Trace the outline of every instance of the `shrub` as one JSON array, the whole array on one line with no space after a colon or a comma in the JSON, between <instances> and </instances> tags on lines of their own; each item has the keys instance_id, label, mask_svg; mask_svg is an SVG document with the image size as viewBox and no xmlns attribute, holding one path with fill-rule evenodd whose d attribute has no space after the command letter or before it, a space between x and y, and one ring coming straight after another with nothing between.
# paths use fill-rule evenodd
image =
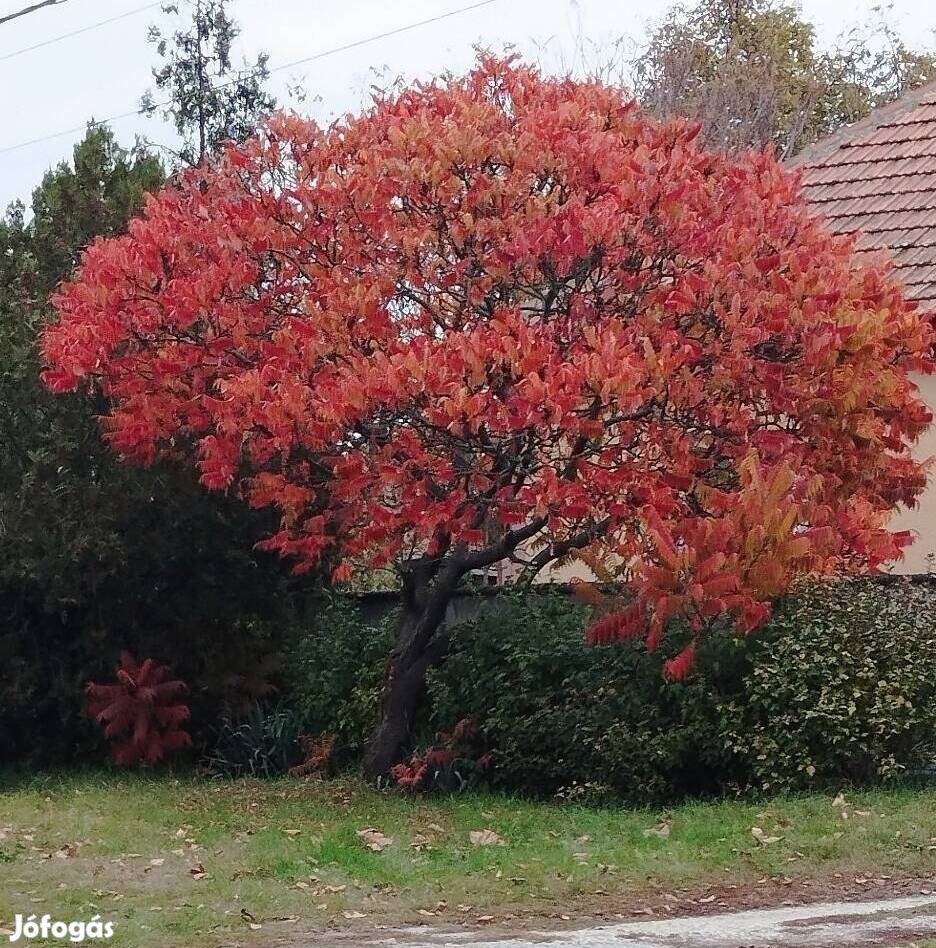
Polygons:
<instances>
[{"instance_id":1,"label":"shrub","mask_svg":"<svg viewBox=\"0 0 936 948\"><path fill-rule=\"evenodd\" d=\"M271 707L258 704L240 721L227 721L222 724L215 747L208 757L207 769L210 773L235 777L270 777L283 774L301 761L303 754L299 739L300 729L296 716L288 709Z\"/></svg>"},{"instance_id":2,"label":"shrub","mask_svg":"<svg viewBox=\"0 0 936 948\"><path fill-rule=\"evenodd\" d=\"M435 745L423 752L414 754L408 762L396 765L391 772L399 787L408 792L435 792L446 793L463 792L477 788L489 766L492 755L479 751L480 732L476 720L464 717L451 731L439 734Z\"/></svg>"},{"instance_id":3,"label":"shrub","mask_svg":"<svg viewBox=\"0 0 936 948\"><path fill-rule=\"evenodd\" d=\"M395 617L393 612L378 620L367 621L358 603L348 597L335 594L323 594L312 602L306 612L305 620L294 627L286 653L283 670L286 700L301 722L303 729L311 734L336 734L345 761L363 748L376 720L386 659L395 637Z\"/></svg>"},{"instance_id":4,"label":"shrub","mask_svg":"<svg viewBox=\"0 0 936 948\"><path fill-rule=\"evenodd\" d=\"M669 653L649 654L640 642L586 647L587 607L558 589L507 591L483 599L476 614L457 627L446 662L430 673L426 720L413 742L422 749L399 770L405 780L422 789L461 785L446 769L456 756L430 736L469 716L479 720L484 748L492 748L492 765L483 780L506 790L592 802L664 803L688 796L880 782L907 774L932 772L936 754L936 584L857 579L802 588L777 605L772 622L750 638L717 637L700 648L695 669L685 682L668 682L661 675L662 664L681 647L677 631ZM375 712L393 620L364 622L354 604L334 596L313 616L308 633L296 633L287 663L290 702L311 734L340 730L346 761L367 737Z\"/></svg>"},{"instance_id":5,"label":"shrub","mask_svg":"<svg viewBox=\"0 0 936 948\"><path fill-rule=\"evenodd\" d=\"M544 590L527 593L506 593L484 604L477 615L458 628L447 661L429 675L433 718L439 726L466 716L477 716L493 751L492 782L505 788L536 794L586 795L591 800L609 795L640 803L716 791L725 783L731 764L717 741L718 715L712 687L726 658L713 659L710 648L701 649L699 667L705 673L681 685L662 680L663 655L649 655L641 642L590 649L584 642L588 610L559 591Z\"/></svg>"},{"instance_id":6,"label":"shrub","mask_svg":"<svg viewBox=\"0 0 936 948\"><path fill-rule=\"evenodd\" d=\"M181 727L190 717L189 707L178 699L188 690L182 681L168 678L169 670L149 657L139 665L130 653L124 652L116 672L117 682L110 684L88 683L88 713L104 728L105 736L113 742L114 761L125 766L140 762L156 764L167 755L190 745L190 735Z\"/></svg>"},{"instance_id":7,"label":"shrub","mask_svg":"<svg viewBox=\"0 0 936 948\"><path fill-rule=\"evenodd\" d=\"M722 707L723 737L748 776L748 784L764 790L795 789L840 783L871 784L930 768L936 757L936 585L905 581L883 584L865 580L847 580L802 590L779 606L769 628L749 642L750 668L744 676L742 693Z\"/></svg>"}]
</instances>

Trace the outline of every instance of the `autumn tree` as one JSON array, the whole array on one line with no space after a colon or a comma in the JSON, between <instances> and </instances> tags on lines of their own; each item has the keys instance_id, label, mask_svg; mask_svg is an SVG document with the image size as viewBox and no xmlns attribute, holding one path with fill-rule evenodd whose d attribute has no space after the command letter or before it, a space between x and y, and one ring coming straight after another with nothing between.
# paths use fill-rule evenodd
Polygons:
<instances>
[{"instance_id":1,"label":"autumn tree","mask_svg":"<svg viewBox=\"0 0 936 948\"><path fill-rule=\"evenodd\" d=\"M260 134L153 197L126 237L97 242L56 300L61 322L45 334L46 381L56 392L95 386L108 398L107 437L116 452L146 465L162 454L195 458L203 484L279 510L280 529L264 543L307 569L328 557L339 580L360 568L394 566L401 576L403 609L365 770L378 776L398 760L410 733L427 671L446 651L445 609L470 572L510 561L528 577L576 553L623 569L631 600L596 623L595 640L646 636L649 648L666 647L665 629L677 617L702 636L716 617L750 630L766 617L769 600L803 574L867 568L898 556L903 539L885 526L894 505L912 502L926 480L909 447L931 418L907 373L932 370L930 329L904 298L886 266L859 264L849 240L834 237L809 215L796 178L765 153L733 159L696 146L696 126L647 118L621 91L595 82L548 78L517 62L484 57L468 75L378 98L370 110L323 130L301 117L278 115ZM692 645L666 665L672 677L686 673Z\"/></svg>"},{"instance_id":2,"label":"autumn tree","mask_svg":"<svg viewBox=\"0 0 936 948\"><path fill-rule=\"evenodd\" d=\"M701 141L710 147L734 150L771 145L785 158L838 128L862 118L874 108L936 77L936 55L908 48L881 10L872 23L850 29L829 49L819 49L813 26L795 5L781 0L701 0L672 7L632 66L634 90L645 109L660 117L680 113L702 123Z\"/></svg>"}]
</instances>

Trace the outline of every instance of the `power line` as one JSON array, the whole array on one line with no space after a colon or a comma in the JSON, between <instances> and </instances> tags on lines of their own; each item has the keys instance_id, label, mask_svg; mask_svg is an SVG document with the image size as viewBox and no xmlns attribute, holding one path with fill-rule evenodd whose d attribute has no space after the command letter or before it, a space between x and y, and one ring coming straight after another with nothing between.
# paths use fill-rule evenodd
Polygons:
<instances>
[{"instance_id":1,"label":"power line","mask_svg":"<svg viewBox=\"0 0 936 948\"><path fill-rule=\"evenodd\" d=\"M475 10L494 4L500 0L479 0L477 2L400 27L341 45L267 70L271 74L323 59L330 56L389 38ZM103 125L131 117L148 113L171 104L171 100L164 100L146 108L139 108L98 120L92 120L71 128L59 131L1 148L0 155L65 136L77 133L89 128ZM244 79L242 75L212 87L213 91L222 89ZM256 70L247 75L259 75L263 70Z\"/></svg>"},{"instance_id":2,"label":"power line","mask_svg":"<svg viewBox=\"0 0 936 948\"><path fill-rule=\"evenodd\" d=\"M16 57L85 33L141 13L154 8L162 6L164 0L156 1L97 22L8 53L0 55L0 63Z\"/></svg>"},{"instance_id":3,"label":"power line","mask_svg":"<svg viewBox=\"0 0 936 948\"><path fill-rule=\"evenodd\" d=\"M34 3L27 7L13 13L0 17L0 25L32 13L44 8L60 4L66 2L66 0L39 0L39 2Z\"/></svg>"}]
</instances>

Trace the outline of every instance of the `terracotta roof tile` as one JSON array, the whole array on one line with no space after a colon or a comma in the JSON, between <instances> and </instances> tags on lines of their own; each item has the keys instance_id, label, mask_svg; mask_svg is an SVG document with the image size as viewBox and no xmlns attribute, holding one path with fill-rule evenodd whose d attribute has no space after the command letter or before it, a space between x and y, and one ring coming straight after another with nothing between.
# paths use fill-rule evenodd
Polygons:
<instances>
[{"instance_id":1,"label":"terracotta roof tile","mask_svg":"<svg viewBox=\"0 0 936 948\"><path fill-rule=\"evenodd\" d=\"M802 169L804 194L837 233L857 233L861 256L887 253L892 257L909 295L936 310L936 81L874 111L869 117L804 150L792 163Z\"/></svg>"}]
</instances>

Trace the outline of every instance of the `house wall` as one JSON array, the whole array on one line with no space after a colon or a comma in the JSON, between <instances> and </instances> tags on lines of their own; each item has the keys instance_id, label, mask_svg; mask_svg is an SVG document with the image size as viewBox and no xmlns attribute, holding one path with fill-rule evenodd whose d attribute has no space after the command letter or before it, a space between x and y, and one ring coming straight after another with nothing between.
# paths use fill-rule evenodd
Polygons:
<instances>
[{"instance_id":1,"label":"house wall","mask_svg":"<svg viewBox=\"0 0 936 948\"><path fill-rule=\"evenodd\" d=\"M914 509L903 509L895 515L892 523L893 529L913 531L915 539L913 543L905 552L904 559L894 564L889 571L900 574L919 574L936 571L936 468L929 472L928 488ZM918 459L936 458L936 423L919 440L914 453ZM936 414L936 376L917 378L922 397Z\"/></svg>"}]
</instances>

